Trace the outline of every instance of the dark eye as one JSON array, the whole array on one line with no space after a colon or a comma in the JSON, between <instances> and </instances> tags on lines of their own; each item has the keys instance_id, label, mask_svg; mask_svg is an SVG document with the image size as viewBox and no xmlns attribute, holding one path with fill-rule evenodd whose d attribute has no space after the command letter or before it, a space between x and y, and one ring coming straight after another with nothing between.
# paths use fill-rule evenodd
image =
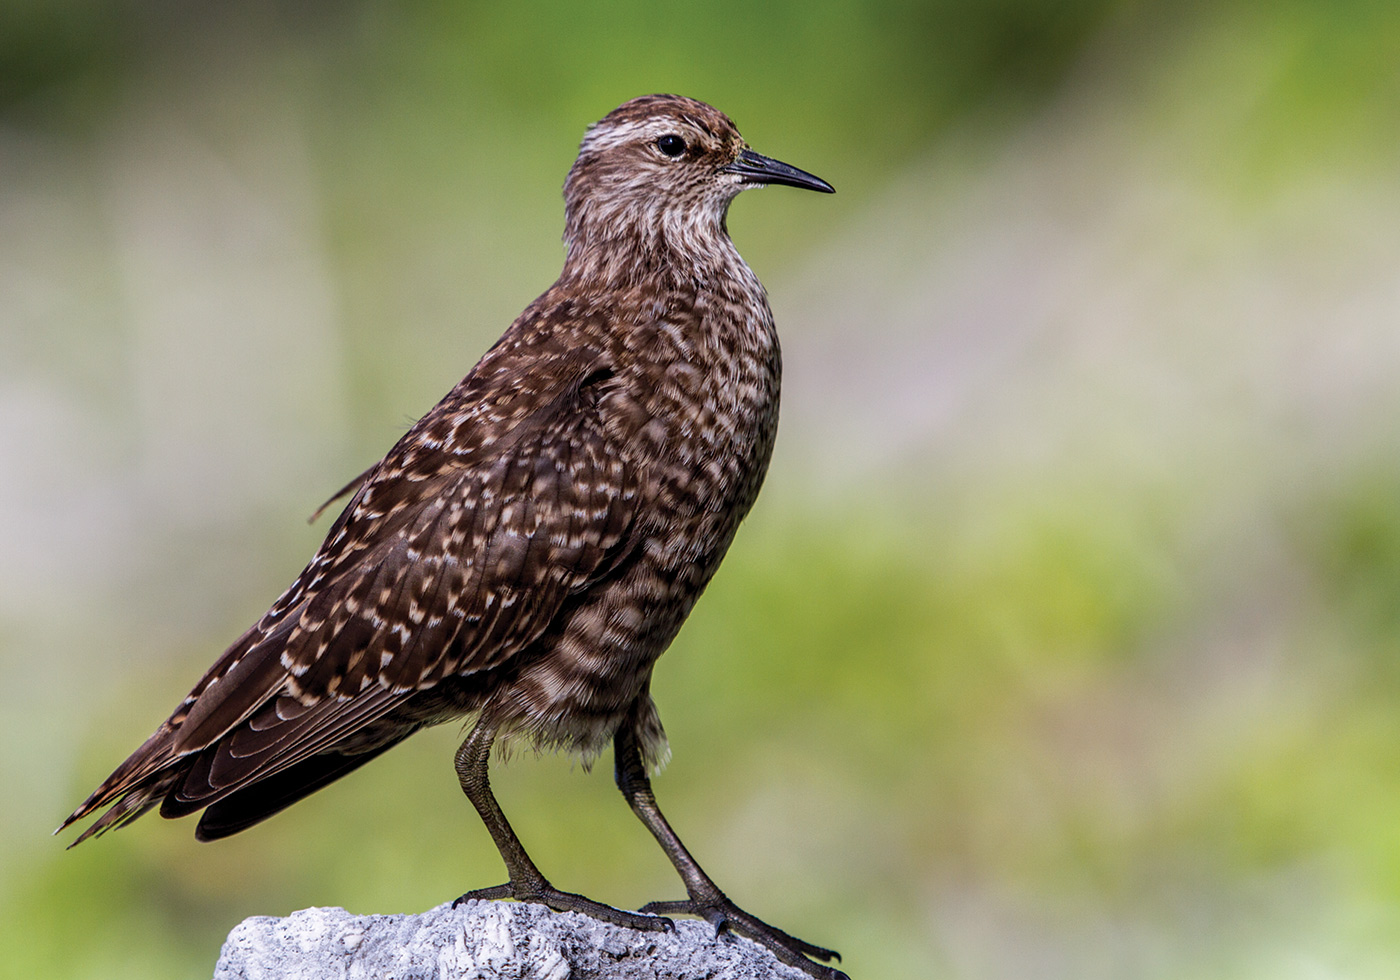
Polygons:
<instances>
[{"instance_id":1,"label":"dark eye","mask_svg":"<svg viewBox=\"0 0 1400 980\"><path fill-rule=\"evenodd\" d=\"M666 134L656 139L656 146L663 154L673 158L678 157L686 151L686 143L680 136L673 134Z\"/></svg>"}]
</instances>

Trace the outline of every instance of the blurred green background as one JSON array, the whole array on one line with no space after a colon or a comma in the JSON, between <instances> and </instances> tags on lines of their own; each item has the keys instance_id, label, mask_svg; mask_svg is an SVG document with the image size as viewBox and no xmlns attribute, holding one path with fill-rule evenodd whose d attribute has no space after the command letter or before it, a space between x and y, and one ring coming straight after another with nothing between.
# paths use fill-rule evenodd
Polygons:
<instances>
[{"instance_id":1,"label":"blurred green background","mask_svg":"<svg viewBox=\"0 0 1400 980\"><path fill-rule=\"evenodd\" d=\"M783 433L767 488L720 574L656 674L655 691L675 754L657 795L700 860L741 905L809 940L837 946L858 978L1346 978L1400 976L1400 4L1390 2L816 1L763 3L208 3L6 0L0 17L0 977L207 977L225 933L243 917L334 904L360 912L416 912L503 877L498 857L451 775L456 726L431 731L257 829L213 845L154 817L69 853L46 833L165 716L209 662L293 577L325 532L303 518L431 406L560 267L561 183L585 125L637 93L677 90L727 110L756 148L830 179L835 198L778 190L744 196L730 216L732 236L769 288L787 353ZM505 811L555 883L625 907L679 895L679 882L611 785L610 773L524 752L494 776Z\"/></svg>"}]
</instances>

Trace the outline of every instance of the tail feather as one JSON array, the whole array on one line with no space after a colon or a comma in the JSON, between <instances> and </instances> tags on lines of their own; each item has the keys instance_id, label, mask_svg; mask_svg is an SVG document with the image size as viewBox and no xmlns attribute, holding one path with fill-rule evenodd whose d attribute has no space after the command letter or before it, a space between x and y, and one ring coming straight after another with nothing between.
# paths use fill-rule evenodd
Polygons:
<instances>
[{"instance_id":1,"label":"tail feather","mask_svg":"<svg viewBox=\"0 0 1400 980\"><path fill-rule=\"evenodd\" d=\"M406 731L402 736L372 750L358 755L331 754L316 756L222 798L206 808L196 828L196 839L210 841L235 834L277 813L377 757L411 733Z\"/></svg>"},{"instance_id":2,"label":"tail feather","mask_svg":"<svg viewBox=\"0 0 1400 980\"><path fill-rule=\"evenodd\" d=\"M383 734L372 740L361 738L353 750L347 751L346 738L364 729L403 701L406 695L380 690L346 701L325 700L309 709L296 704L294 698L279 698L216 743L192 758L188 771L161 805L161 816L176 819L213 805L229 796L261 784L305 762L319 758L355 758L379 748L375 743L390 739L392 745L408 734L395 735Z\"/></svg>"},{"instance_id":3,"label":"tail feather","mask_svg":"<svg viewBox=\"0 0 1400 980\"><path fill-rule=\"evenodd\" d=\"M181 726L167 722L103 782L94 793L65 820L59 831L105 806L111 806L69 846L125 824L159 806L162 817L175 818L206 809L196 835L202 839L226 836L265 818L367 762L418 729L418 725L392 725L377 731L371 726L410 695L381 689L342 702L331 698L308 707L287 696L277 697L207 746L180 751Z\"/></svg>"},{"instance_id":4,"label":"tail feather","mask_svg":"<svg viewBox=\"0 0 1400 980\"><path fill-rule=\"evenodd\" d=\"M165 722L97 787L95 791L60 825L55 834L111 803L113 808L77 838L73 845L144 814L185 777L198 753L253 711L279 683L280 665L276 643L259 644L267 635L254 626L230 646ZM283 634L274 631L273 638L279 641Z\"/></svg>"},{"instance_id":5,"label":"tail feather","mask_svg":"<svg viewBox=\"0 0 1400 980\"><path fill-rule=\"evenodd\" d=\"M167 721L158 729L109 776L53 833L58 834L77 821L120 798L119 803L75 841L74 845L119 823L124 823L150 808L174 784L175 778L168 768L180 759L172 745L173 729ZM120 809L127 813L137 807L142 808L128 817L112 816ZM156 786L165 786L161 793L154 796Z\"/></svg>"},{"instance_id":6,"label":"tail feather","mask_svg":"<svg viewBox=\"0 0 1400 980\"><path fill-rule=\"evenodd\" d=\"M123 826L154 808L183 777L187 766L179 765L159 774L157 778L145 785L131 788L106 811L101 817L88 827L69 845L69 849L92 837L100 836L109 830ZM81 807L55 834L86 814Z\"/></svg>"}]
</instances>

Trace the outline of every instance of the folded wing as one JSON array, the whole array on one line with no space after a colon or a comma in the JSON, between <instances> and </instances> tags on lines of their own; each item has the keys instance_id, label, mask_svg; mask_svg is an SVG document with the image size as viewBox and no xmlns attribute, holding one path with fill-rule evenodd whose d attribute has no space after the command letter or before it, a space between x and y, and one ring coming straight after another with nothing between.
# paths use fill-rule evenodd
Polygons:
<instances>
[{"instance_id":1,"label":"folded wing","mask_svg":"<svg viewBox=\"0 0 1400 980\"><path fill-rule=\"evenodd\" d=\"M568 596L608 572L625 553L635 511L637 480L605 425L600 403L612 374L593 351L572 351L533 376L555 379L530 400L514 396L505 419L470 377L412 429L367 477L304 572L256 625L231 645L164 724L79 807L63 826L113 804L74 844L160 806L162 816L179 816L229 801L205 814L200 836L223 836L262 818L353 769L415 730L386 720L404 701L447 677L491 669L523 651L547 629Z\"/></svg>"}]
</instances>

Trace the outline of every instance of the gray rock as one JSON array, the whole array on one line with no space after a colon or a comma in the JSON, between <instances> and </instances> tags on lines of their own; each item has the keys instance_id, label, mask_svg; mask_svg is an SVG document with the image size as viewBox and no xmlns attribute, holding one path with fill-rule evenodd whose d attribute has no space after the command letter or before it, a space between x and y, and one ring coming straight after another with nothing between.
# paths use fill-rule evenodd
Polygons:
<instances>
[{"instance_id":1,"label":"gray rock","mask_svg":"<svg viewBox=\"0 0 1400 980\"><path fill-rule=\"evenodd\" d=\"M213 980L495 980L722 980L726 978L759 978L763 980L811 980L805 973L781 963L764 947L730 933L717 937L709 923L678 919L673 933L641 932L609 925L575 913L557 913L541 905L470 901L455 909L448 903L418 915L353 915L340 908L310 908L283 918L255 917L244 920L227 936Z\"/></svg>"}]
</instances>

